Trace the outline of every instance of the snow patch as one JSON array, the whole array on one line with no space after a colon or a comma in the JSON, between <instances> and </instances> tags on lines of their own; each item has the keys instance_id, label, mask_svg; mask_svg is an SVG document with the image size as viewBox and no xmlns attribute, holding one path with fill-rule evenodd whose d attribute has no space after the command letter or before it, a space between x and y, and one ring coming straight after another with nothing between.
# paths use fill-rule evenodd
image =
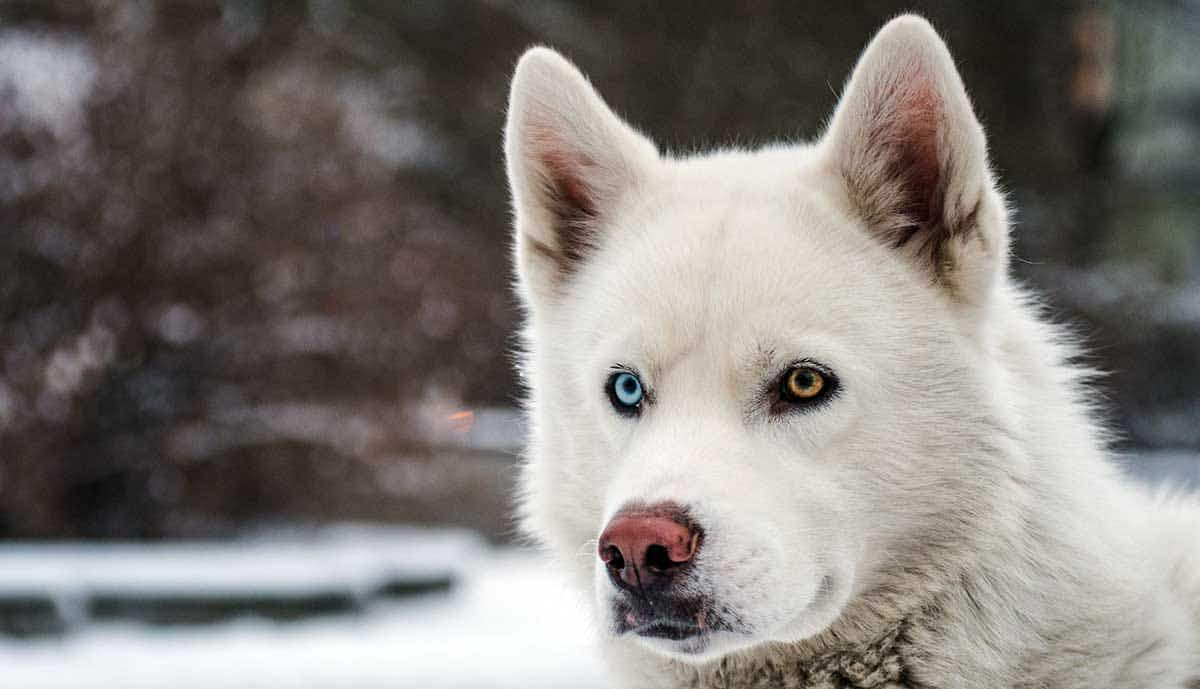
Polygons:
<instances>
[{"instance_id":1,"label":"snow patch","mask_svg":"<svg viewBox=\"0 0 1200 689\"><path fill-rule=\"evenodd\" d=\"M372 606L364 615L282 625L250 620L196 629L164 629L125 624L93 625L60 640L29 642L0 639L0 659L5 685L25 689L381 689L587 689L609 686L587 622L585 606L535 554L521 550L461 549L453 540L440 537L406 539L408 563L444 561L448 554L460 567L462 578L452 593ZM326 552L312 553L306 566L288 554L292 547L283 543L283 557L267 573L256 573L243 561L206 561L194 552L169 573L161 569L151 577L156 585L186 586L198 576L213 582L247 576L289 587L300 583L296 572L326 558ZM144 561L117 550L103 557L86 547L76 555L91 562L105 562L107 576L126 582L149 576L139 570ZM381 544L366 538L357 545L373 549ZM0 573L16 569L1 558ZM343 563L365 555L350 550ZM72 547L64 547L61 554L70 556ZM232 563L237 569L220 572Z\"/></svg>"}]
</instances>

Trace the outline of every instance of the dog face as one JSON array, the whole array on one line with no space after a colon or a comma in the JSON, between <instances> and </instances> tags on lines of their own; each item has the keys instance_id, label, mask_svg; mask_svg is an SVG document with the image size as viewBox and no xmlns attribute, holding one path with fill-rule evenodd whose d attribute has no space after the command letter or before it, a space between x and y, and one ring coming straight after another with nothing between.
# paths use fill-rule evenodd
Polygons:
<instances>
[{"instance_id":1,"label":"dog face","mask_svg":"<svg viewBox=\"0 0 1200 689\"><path fill-rule=\"evenodd\" d=\"M1007 235L1003 208L987 169L983 136L945 46L925 21L905 16L886 26L864 53L824 138L812 145L669 159L612 113L576 69L551 50L535 48L522 57L514 79L505 143L516 218L515 255L527 318L522 371L530 390L531 445L523 473L525 525L595 596L597 620L610 635L675 658L699 661L760 643L803 639L826 629L855 601L919 569L923 553L953 543L983 520L1006 518L991 497L1012 472L1002 456L990 380L985 317L1003 283Z\"/></svg>"}]
</instances>

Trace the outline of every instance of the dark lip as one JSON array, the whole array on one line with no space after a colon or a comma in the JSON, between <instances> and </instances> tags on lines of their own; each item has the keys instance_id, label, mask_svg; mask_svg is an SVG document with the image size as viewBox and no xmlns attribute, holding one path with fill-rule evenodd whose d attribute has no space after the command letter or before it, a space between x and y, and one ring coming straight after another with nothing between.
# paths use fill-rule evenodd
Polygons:
<instances>
[{"instance_id":1,"label":"dark lip","mask_svg":"<svg viewBox=\"0 0 1200 689\"><path fill-rule=\"evenodd\" d=\"M694 624L686 623L668 619L659 618L637 626L628 631L643 637L660 638L676 641L691 639L704 635L707 631Z\"/></svg>"}]
</instances>

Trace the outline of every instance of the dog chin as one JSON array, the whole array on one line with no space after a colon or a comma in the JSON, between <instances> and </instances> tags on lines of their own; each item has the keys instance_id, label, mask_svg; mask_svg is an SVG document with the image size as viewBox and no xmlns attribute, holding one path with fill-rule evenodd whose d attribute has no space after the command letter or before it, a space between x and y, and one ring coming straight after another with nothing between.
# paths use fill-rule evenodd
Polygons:
<instances>
[{"instance_id":1,"label":"dog chin","mask_svg":"<svg viewBox=\"0 0 1200 689\"><path fill-rule=\"evenodd\" d=\"M675 660L693 664L702 664L736 652L744 651L763 644L796 643L818 635L834 623L844 610L849 596L849 588L838 584L833 577L824 576L806 604L780 627L769 633L763 634L731 628L701 629L693 625L682 625L670 622L650 623L637 628L618 629L618 635L648 650Z\"/></svg>"},{"instance_id":2,"label":"dog chin","mask_svg":"<svg viewBox=\"0 0 1200 689\"><path fill-rule=\"evenodd\" d=\"M795 627L813 628L818 624L824 626L823 621L801 619L807 616L807 608L776 634L764 636L747 629L740 629L728 624L705 628L668 619L650 619L637 626L632 626L618 623L612 631L621 640L670 659L691 664L702 664L736 652L743 651L764 644L778 642L785 636L791 636ZM790 640L802 640L807 634Z\"/></svg>"},{"instance_id":3,"label":"dog chin","mask_svg":"<svg viewBox=\"0 0 1200 689\"><path fill-rule=\"evenodd\" d=\"M735 632L721 631L705 631L678 638L647 635L629 632L621 637L659 655L675 660L691 664L700 664L717 659L729 653L756 645L756 640L749 635Z\"/></svg>"},{"instance_id":4,"label":"dog chin","mask_svg":"<svg viewBox=\"0 0 1200 689\"><path fill-rule=\"evenodd\" d=\"M604 604L612 617L611 632L623 642L633 644L656 654L687 662L699 663L752 644L754 640L748 630L718 614L713 600L706 597L676 597L659 600L653 604L647 599L621 593L605 600Z\"/></svg>"}]
</instances>

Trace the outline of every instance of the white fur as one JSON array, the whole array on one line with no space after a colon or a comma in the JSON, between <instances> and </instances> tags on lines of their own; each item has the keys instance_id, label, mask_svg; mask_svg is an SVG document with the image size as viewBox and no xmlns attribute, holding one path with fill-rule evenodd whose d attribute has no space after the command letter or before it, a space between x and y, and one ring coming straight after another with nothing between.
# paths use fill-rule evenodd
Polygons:
<instances>
[{"instance_id":1,"label":"white fur","mask_svg":"<svg viewBox=\"0 0 1200 689\"><path fill-rule=\"evenodd\" d=\"M535 47L522 58L513 81L506 146L515 213L515 259L527 318L522 363L532 430L523 476L522 518L527 529L595 601L596 625L623 687L709 686L712 674L783 663L826 648L851 647L904 619L908 682L927 687L1200 687L1200 513L1191 497L1153 497L1125 482L1106 459L1103 435L1089 415L1087 373L1069 362L1074 350L1007 274L1008 224L988 168L984 137L946 48L925 20L904 16L889 23L865 51L825 137L813 144L667 158L613 114L577 70L554 52ZM686 504L707 532L690 586L720 602L747 632L717 632L704 648L608 632L612 588L595 553L596 538L612 514L630 500ZM820 409L770 416L759 394L791 361L819 360L840 377L840 392ZM603 390L611 365L635 366L655 396L639 419L615 415ZM934 216L914 220L905 180L938 179ZM914 138L924 137L914 159L928 169L897 164Z\"/></svg>"}]
</instances>

